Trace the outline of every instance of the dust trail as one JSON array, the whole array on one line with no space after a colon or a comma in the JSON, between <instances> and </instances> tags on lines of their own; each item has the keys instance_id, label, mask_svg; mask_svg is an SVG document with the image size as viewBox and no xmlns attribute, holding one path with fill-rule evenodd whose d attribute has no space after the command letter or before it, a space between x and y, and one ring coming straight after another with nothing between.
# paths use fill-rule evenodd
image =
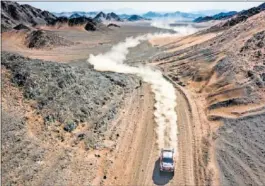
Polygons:
<instances>
[{"instance_id":1,"label":"dust trail","mask_svg":"<svg viewBox=\"0 0 265 186\"><path fill-rule=\"evenodd\" d=\"M133 67L123 63L124 62L129 51L129 48L135 47L141 43L139 42L150 39L154 37L158 37L169 36L169 34L146 34L148 35L139 36L134 38L130 37L123 42L119 43L111 48L109 52L101 54L95 56L91 54L87 61L94 66L94 69L98 71L108 71L127 74L134 74L142 78L144 82L150 83L153 94L155 95L155 112L154 110L155 121L157 125L156 131L157 137L157 144L159 149L167 147L171 147L177 149L177 116L175 111L176 103L176 99L175 90L172 84L165 79L160 71L153 69L149 66L141 66Z\"/></svg>"},{"instance_id":2,"label":"dust trail","mask_svg":"<svg viewBox=\"0 0 265 186\"><path fill-rule=\"evenodd\" d=\"M187 35L192 34L198 31L198 29L194 27L190 24L184 24L180 25L176 23L176 19L170 18L164 19L158 19L154 20L151 22L151 26L159 28L173 30L180 35Z\"/></svg>"}]
</instances>

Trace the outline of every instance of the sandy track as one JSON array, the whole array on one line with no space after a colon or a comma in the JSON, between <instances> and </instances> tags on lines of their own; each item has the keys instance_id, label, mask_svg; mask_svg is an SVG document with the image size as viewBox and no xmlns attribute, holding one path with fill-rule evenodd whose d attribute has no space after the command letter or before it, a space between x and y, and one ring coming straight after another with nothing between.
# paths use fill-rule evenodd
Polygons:
<instances>
[{"instance_id":1,"label":"sandy track","mask_svg":"<svg viewBox=\"0 0 265 186\"><path fill-rule=\"evenodd\" d=\"M178 158L176 164L175 175L168 173L160 173L159 168L159 150L155 144L156 138L154 130L156 126L153 114L154 97L148 85L144 85L141 89L135 91L134 96L132 96L118 122L117 122L120 127L117 131L122 135L117 143L116 150L111 153L108 158L113 160L113 163L103 168L107 171L108 178L104 180L103 185L195 185L195 176L194 155L193 151L194 146L193 131L191 112L187 101L180 89L176 89L177 99L177 105L178 127L179 133L178 137L179 141Z\"/></svg>"},{"instance_id":2,"label":"sandy track","mask_svg":"<svg viewBox=\"0 0 265 186\"><path fill-rule=\"evenodd\" d=\"M195 183L194 173L193 158L193 139L191 121L191 114L188 108L188 104L186 100L183 95L178 91L176 91L177 95L177 104L178 102L177 111L178 118L179 136L179 157L176 166L176 179L174 179L174 185L194 185Z\"/></svg>"},{"instance_id":3,"label":"sandy track","mask_svg":"<svg viewBox=\"0 0 265 186\"><path fill-rule=\"evenodd\" d=\"M151 149L155 147L155 134L154 130L155 124L153 118L153 111L154 99L149 87L150 86L144 85L142 89L136 90L134 94L128 102L126 108L117 123L120 127L117 132L122 135L117 144L116 149L110 157L110 159L114 158L113 163L109 168L105 166L105 169L108 169L108 176L111 179L104 182L105 185L126 185L137 184L137 179L142 171L146 169L141 162L143 161L148 162L148 159L144 159L149 157L150 151L155 151ZM144 166L148 167L146 163Z\"/></svg>"}]
</instances>

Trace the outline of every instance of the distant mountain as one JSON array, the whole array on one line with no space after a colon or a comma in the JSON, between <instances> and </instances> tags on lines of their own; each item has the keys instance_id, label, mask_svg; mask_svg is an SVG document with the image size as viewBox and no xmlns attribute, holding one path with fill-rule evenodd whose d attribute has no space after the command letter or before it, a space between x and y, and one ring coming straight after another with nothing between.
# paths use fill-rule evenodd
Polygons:
<instances>
[{"instance_id":1,"label":"distant mountain","mask_svg":"<svg viewBox=\"0 0 265 186\"><path fill-rule=\"evenodd\" d=\"M221 12L227 12L227 10L219 9L212 9L214 10L209 10L195 11L191 13L198 14L202 17L207 16L212 16L220 13Z\"/></svg>"},{"instance_id":2,"label":"distant mountain","mask_svg":"<svg viewBox=\"0 0 265 186\"><path fill-rule=\"evenodd\" d=\"M106 21L106 19L107 15L103 12L99 12L94 18L94 20L99 21L99 22Z\"/></svg>"},{"instance_id":3,"label":"distant mountain","mask_svg":"<svg viewBox=\"0 0 265 186\"><path fill-rule=\"evenodd\" d=\"M68 17L68 18L73 14L75 13L73 12L59 12L61 13L56 12L52 12L55 16L60 17Z\"/></svg>"},{"instance_id":4,"label":"distant mountain","mask_svg":"<svg viewBox=\"0 0 265 186\"><path fill-rule=\"evenodd\" d=\"M215 20L221 20L228 19L232 17L238 13L235 11L231 11L229 12L222 12L218 14L211 16L199 17L194 20L194 22L200 23L201 22L205 22Z\"/></svg>"},{"instance_id":5,"label":"distant mountain","mask_svg":"<svg viewBox=\"0 0 265 186\"><path fill-rule=\"evenodd\" d=\"M265 3L263 3L257 7L260 8L264 10L265 8Z\"/></svg>"},{"instance_id":6,"label":"distant mountain","mask_svg":"<svg viewBox=\"0 0 265 186\"><path fill-rule=\"evenodd\" d=\"M72 14L69 18L76 18L81 17L83 16L77 13Z\"/></svg>"},{"instance_id":7,"label":"distant mountain","mask_svg":"<svg viewBox=\"0 0 265 186\"><path fill-rule=\"evenodd\" d=\"M106 14L103 12L99 12L94 18L94 20L99 22L110 21L123 21L118 15L112 12L107 14Z\"/></svg>"},{"instance_id":8,"label":"distant mountain","mask_svg":"<svg viewBox=\"0 0 265 186\"><path fill-rule=\"evenodd\" d=\"M132 15L126 20L131 21L137 21L146 20L150 20L148 19L147 19L138 15Z\"/></svg>"},{"instance_id":9,"label":"distant mountain","mask_svg":"<svg viewBox=\"0 0 265 186\"><path fill-rule=\"evenodd\" d=\"M126 14L119 14L118 16L122 19L127 19L132 15Z\"/></svg>"},{"instance_id":10,"label":"distant mountain","mask_svg":"<svg viewBox=\"0 0 265 186\"><path fill-rule=\"evenodd\" d=\"M159 13L150 11L142 15L143 17L148 18L152 18L150 19L154 18L163 17L164 14Z\"/></svg>"},{"instance_id":11,"label":"distant mountain","mask_svg":"<svg viewBox=\"0 0 265 186\"><path fill-rule=\"evenodd\" d=\"M199 17L193 20L193 22L199 23L204 22L210 21L214 19L213 18L212 16L207 16L203 17Z\"/></svg>"},{"instance_id":12,"label":"distant mountain","mask_svg":"<svg viewBox=\"0 0 265 186\"><path fill-rule=\"evenodd\" d=\"M26 4L21 5L15 2L9 1L1 1L1 23L2 31L5 31L10 29L20 24L22 24L30 26L40 25L44 25L56 19L56 16L51 13L47 11L43 11Z\"/></svg>"},{"instance_id":13,"label":"distant mountain","mask_svg":"<svg viewBox=\"0 0 265 186\"><path fill-rule=\"evenodd\" d=\"M118 15L112 12L110 13L108 13L106 17L106 20L111 21L123 21Z\"/></svg>"},{"instance_id":14,"label":"distant mountain","mask_svg":"<svg viewBox=\"0 0 265 186\"><path fill-rule=\"evenodd\" d=\"M201 15L199 14L188 13L177 11L176 12L170 13L168 13L164 14L164 17L178 17L182 18L180 17L185 18L191 18L191 19L196 18Z\"/></svg>"},{"instance_id":15,"label":"distant mountain","mask_svg":"<svg viewBox=\"0 0 265 186\"><path fill-rule=\"evenodd\" d=\"M94 17L99 13L95 11L91 12L78 11L74 11L72 12L66 12L54 13L52 13L58 17L66 17L70 18L72 15L72 18L79 16L80 17Z\"/></svg>"},{"instance_id":16,"label":"distant mountain","mask_svg":"<svg viewBox=\"0 0 265 186\"><path fill-rule=\"evenodd\" d=\"M238 13L235 11L231 11L229 12L222 12L213 16L214 19L216 20L229 18L235 15L236 14Z\"/></svg>"},{"instance_id":17,"label":"distant mountain","mask_svg":"<svg viewBox=\"0 0 265 186\"><path fill-rule=\"evenodd\" d=\"M165 18L182 19L191 19L191 20L196 18L200 16L202 16L202 14L187 13L178 11L174 12L166 13L161 13L155 12L149 11L151 12L148 12L142 15L145 18L154 19Z\"/></svg>"},{"instance_id":18,"label":"distant mountain","mask_svg":"<svg viewBox=\"0 0 265 186\"><path fill-rule=\"evenodd\" d=\"M130 14L130 12L121 14L117 14L112 12L110 13L104 13L103 11L99 12L90 12L72 11L74 12L69 12L53 13L58 17L65 17L72 18L85 16L86 17L93 17L98 21L114 20L119 21L126 20L132 16L137 14ZM161 13L150 11L142 15L138 15L144 18L150 19L163 18L177 18L192 19L192 20L196 18L205 15L200 14L188 13L177 11L178 12L166 13ZM111 14L113 15L108 15Z\"/></svg>"}]
</instances>

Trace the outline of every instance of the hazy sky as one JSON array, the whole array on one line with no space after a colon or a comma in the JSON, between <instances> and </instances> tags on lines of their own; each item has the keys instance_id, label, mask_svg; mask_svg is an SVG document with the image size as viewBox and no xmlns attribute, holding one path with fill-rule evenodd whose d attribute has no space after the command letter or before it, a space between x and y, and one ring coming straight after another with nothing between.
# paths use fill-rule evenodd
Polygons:
<instances>
[{"instance_id":1,"label":"hazy sky","mask_svg":"<svg viewBox=\"0 0 265 186\"><path fill-rule=\"evenodd\" d=\"M180 11L187 12L206 10L228 10L226 11L233 10L238 11L256 6L257 6L263 2L18 2L21 4L29 4L35 7L53 12L72 11L101 11L99 10L111 11L111 10L117 13L125 13L123 12L132 13L141 13L149 11L166 12Z\"/></svg>"}]
</instances>

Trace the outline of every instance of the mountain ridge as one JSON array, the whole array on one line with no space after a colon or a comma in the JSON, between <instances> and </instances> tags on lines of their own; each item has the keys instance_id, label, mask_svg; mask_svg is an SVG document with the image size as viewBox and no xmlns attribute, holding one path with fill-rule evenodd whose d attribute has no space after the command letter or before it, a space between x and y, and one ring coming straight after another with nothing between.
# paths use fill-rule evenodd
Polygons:
<instances>
[{"instance_id":1,"label":"mountain ridge","mask_svg":"<svg viewBox=\"0 0 265 186\"><path fill-rule=\"evenodd\" d=\"M197 23L210 21L215 20L229 20L223 25L226 26L232 26L240 22L244 21L248 18L261 12L265 10L265 3L262 3L262 4L256 7L251 8L246 10L243 10L239 12L234 11L226 12L222 12L218 14L211 16L199 17L193 20L193 22L197 22ZM228 19L232 18L231 19L231 20Z\"/></svg>"},{"instance_id":2,"label":"mountain ridge","mask_svg":"<svg viewBox=\"0 0 265 186\"><path fill-rule=\"evenodd\" d=\"M223 12L216 14L212 16L199 17L192 21L197 23L204 22L214 20L221 20L230 18L238 13L235 11L232 11L228 12Z\"/></svg>"},{"instance_id":3,"label":"mountain ridge","mask_svg":"<svg viewBox=\"0 0 265 186\"><path fill-rule=\"evenodd\" d=\"M100 12L93 18L94 20L99 22L110 21L123 21L118 15L113 12L109 13L107 13L107 14L101 11L102 12Z\"/></svg>"}]
</instances>

